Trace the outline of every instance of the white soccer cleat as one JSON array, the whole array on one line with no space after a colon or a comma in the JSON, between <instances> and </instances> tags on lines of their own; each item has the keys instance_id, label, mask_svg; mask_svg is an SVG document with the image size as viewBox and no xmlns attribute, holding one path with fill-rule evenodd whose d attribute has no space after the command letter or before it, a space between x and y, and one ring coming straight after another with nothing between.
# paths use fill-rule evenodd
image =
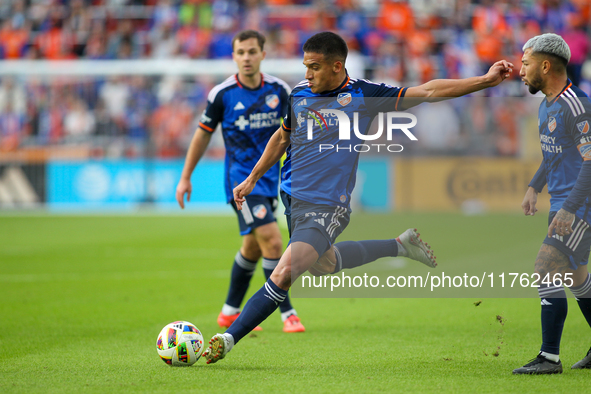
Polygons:
<instances>
[{"instance_id":1,"label":"white soccer cleat","mask_svg":"<svg viewBox=\"0 0 591 394\"><path fill-rule=\"evenodd\" d=\"M232 340L225 335L217 333L212 338L209 342L209 347L205 349L202 355L206 360L206 364L214 363L224 358L231 349L233 347Z\"/></svg>"},{"instance_id":2,"label":"white soccer cleat","mask_svg":"<svg viewBox=\"0 0 591 394\"><path fill-rule=\"evenodd\" d=\"M427 243L420 239L420 234L416 229L408 229L396 239L404 246L407 253L406 257L420 262L428 266L433 268L437 266L435 255Z\"/></svg>"}]
</instances>

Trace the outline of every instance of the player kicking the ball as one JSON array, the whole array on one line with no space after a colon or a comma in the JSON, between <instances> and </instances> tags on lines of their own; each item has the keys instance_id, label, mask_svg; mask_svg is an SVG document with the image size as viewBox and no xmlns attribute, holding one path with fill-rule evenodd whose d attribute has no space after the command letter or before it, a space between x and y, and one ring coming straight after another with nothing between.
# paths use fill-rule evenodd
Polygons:
<instances>
[{"instance_id":1,"label":"player kicking the ball","mask_svg":"<svg viewBox=\"0 0 591 394\"><path fill-rule=\"evenodd\" d=\"M275 164L263 175L239 213L233 199L232 188L246 179L264 150L269 139L281 123L282 114L288 111L289 86L282 80L260 72L260 65L265 56L264 48L265 37L252 29L238 33L233 40L233 58L240 71L212 89L208 96L208 105L202 116L187 153L184 169L176 191L176 198L180 206L184 209L184 195L189 202L192 189L190 178L193 171L206 149L217 124L221 123L226 150L225 169L225 188L227 199L237 213L242 243L233 263L230 286L226 300L218 317L219 327L229 327L240 314L240 308L258 261L262 257L263 270L267 279L278 263L283 248L281 234L274 215L276 205L279 174L279 163ZM284 325L284 331L289 333L306 331L287 295L279 307Z\"/></svg>"},{"instance_id":2,"label":"player kicking the ball","mask_svg":"<svg viewBox=\"0 0 591 394\"><path fill-rule=\"evenodd\" d=\"M513 65L505 61L496 62L486 75L462 80L434 80L418 87L402 88L350 78L344 66L348 50L345 42L339 35L324 31L308 39L303 47L306 80L296 86L291 94L291 110L285 118L283 124L272 137L258 163L245 181L234 189L234 199L239 208L254 189L261 176L278 161L291 143L291 231L290 244L283 254L277 267L267 282L246 304L241 315L225 333L214 335L203 355L209 364L224 358L234 345L270 315L285 298L292 283L306 271L316 276L336 273L341 270L354 268L388 256L404 256L418 261L430 267L436 267L435 257L429 246L421 240L415 229L409 229L396 239L334 242L349 222L351 193L355 184L358 156L357 152L319 152L318 143L335 144L339 142L339 128L322 121L322 111L347 111L350 119L357 118L359 132L366 134L374 116L381 112L398 111L426 101L438 101L463 95L497 85L510 75ZM317 119L324 132L315 134L313 140L308 140L308 125ZM313 107L317 99L323 107L319 111ZM363 101L372 97L380 100L371 103ZM415 98L415 102L403 101L403 98Z\"/></svg>"}]
</instances>

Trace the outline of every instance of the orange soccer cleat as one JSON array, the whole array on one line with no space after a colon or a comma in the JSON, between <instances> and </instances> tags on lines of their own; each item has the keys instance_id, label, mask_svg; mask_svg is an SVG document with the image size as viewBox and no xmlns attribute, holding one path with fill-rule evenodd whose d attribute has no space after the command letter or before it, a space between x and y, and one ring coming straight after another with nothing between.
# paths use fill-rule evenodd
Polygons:
<instances>
[{"instance_id":1,"label":"orange soccer cleat","mask_svg":"<svg viewBox=\"0 0 591 394\"><path fill-rule=\"evenodd\" d=\"M305 332L305 328L301 322L298 316L291 314L284 322L284 326L283 331L287 333Z\"/></svg>"},{"instance_id":2,"label":"orange soccer cleat","mask_svg":"<svg viewBox=\"0 0 591 394\"><path fill-rule=\"evenodd\" d=\"M217 320L218 325L222 328L229 328L232 323L237 319L240 314L240 312L237 313L233 315L226 315L221 312L220 313ZM262 331L262 329L260 326L256 326L253 330L254 331Z\"/></svg>"}]
</instances>

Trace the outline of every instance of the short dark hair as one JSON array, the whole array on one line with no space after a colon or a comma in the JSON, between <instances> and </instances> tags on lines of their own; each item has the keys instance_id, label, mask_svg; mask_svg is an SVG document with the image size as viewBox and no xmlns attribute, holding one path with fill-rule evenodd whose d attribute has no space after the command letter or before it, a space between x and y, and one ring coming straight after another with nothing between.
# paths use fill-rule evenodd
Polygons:
<instances>
[{"instance_id":1,"label":"short dark hair","mask_svg":"<svg viewBox=\"0 0 591 394\"><path fill-rule=\"evenodd\" d=\"M236 41L241 42L252 38L256 38L261 51L263 50L266 39L265 38L262 34L257 31L253 30L245 30L238 33L233 37L232 42L232 48L234 48L234 44Z\"/></svg>"},{"instance_id":2,"label":"short dark hair","mask_svg":"<svg viewBox=\"0 0 591 394\"><path fill-rule=\"evenodd\" d=\"M555 54L546 52L536 52L538 53L534 53L534 55L538 55L543 58L547 60L549 60L552 65L552 66L556 67L556 71L560 73L564 72L566 70L568 63L567 59L564 58Z\"/></svg>"},{"instance_id":3,"label":"short dark hair","mask_svg":"<svg viewBox=\"0 0 591 394\"><path fill-rule=\"evenodd\" d=\"M327 31L325 32L318 33L308 39L303 46L303 51L322 54L325 58L339 60L345 62L348 52L348 48L344 39L337 34L332 32Z\"/></svg>"}]
</instances>

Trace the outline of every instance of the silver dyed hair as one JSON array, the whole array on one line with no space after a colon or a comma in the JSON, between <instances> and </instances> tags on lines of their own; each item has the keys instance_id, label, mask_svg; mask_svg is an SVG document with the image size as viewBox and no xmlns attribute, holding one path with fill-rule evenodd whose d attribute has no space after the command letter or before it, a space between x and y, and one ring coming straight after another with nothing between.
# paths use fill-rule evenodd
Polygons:
<instances>
[{"instance_id":1,"label":"silver dyed hair","mask_svg":"<svg viewBox=\"0 0 591 394\"><path fill-rule=\"evenodd\" d=\"M554 55L564 59L568 62L570 61L571 55L570 49L568 45L561 36L551 33L541 34L528 40L523 47L523 51L529 48L532 48L532 52L537 53L546 53Z\"/></svg>"}]
</instances>

